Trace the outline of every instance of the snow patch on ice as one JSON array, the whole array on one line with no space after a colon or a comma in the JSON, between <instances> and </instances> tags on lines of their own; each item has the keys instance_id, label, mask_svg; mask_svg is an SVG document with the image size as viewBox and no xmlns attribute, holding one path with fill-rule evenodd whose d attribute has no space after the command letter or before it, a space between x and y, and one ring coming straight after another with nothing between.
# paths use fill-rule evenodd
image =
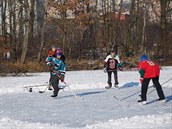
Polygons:
<instances>
[{"instance_id":1,"label":"snow patch on ice","mask_svg":"<svg viewBox=\"0 0 172 129\"><path fill-rule=\"evenodd\" d=\"M58 126L60 125L54 125L56 124L53 125L49 123L38 123L40 122L35 123L31 123L17 120L15 120L11 119L7 117L5 118L1 118L0 121L1 129L58 129L56 128L61 129L70 129L64 126L66 125L62 125Z\"/></svg>"},{"instance_id":2,"label":"snow patch on ice","mask_svg":"<svg viewBox=\"0 0 172 129\"><path fill-rule=\"evenodd\" d=\"M157 115L138 116L136 116L129 118L127 117L115 120L109 120L108 122L104 123L99 122L99 123L92 125L87 125L86 129L110 129L114 128L121 129L150 129L154 128L159 129L164 129L168 128L170 129L172 126L172 115L170 112L169 114Z\"/></svg>"},{"instance_id":3,"label":"snow patch on ice","mask_svg":"<svg viewBox=\"0 0 172 129\"><path fill-rule=\"evenodd\" d=\"M97 122L96 124L90 125L86 125L86 127L78 128L79 129L150 129L154 128L159 129L170 129L172 126L172 114L170 113L166 114L158 115L137 116L136 116L129 118L128 117L122 118L115 120L112 119L107 122L103 123L104 122ZM9 117L3 117L5 118L1 118L0 121L1 129L75 129L70 127L64 127L67 125L59 125L48 123L42 123L36 122L38 123L33 123L25 121L21 121L8 118Z\"/></svg>"}]
</instances>

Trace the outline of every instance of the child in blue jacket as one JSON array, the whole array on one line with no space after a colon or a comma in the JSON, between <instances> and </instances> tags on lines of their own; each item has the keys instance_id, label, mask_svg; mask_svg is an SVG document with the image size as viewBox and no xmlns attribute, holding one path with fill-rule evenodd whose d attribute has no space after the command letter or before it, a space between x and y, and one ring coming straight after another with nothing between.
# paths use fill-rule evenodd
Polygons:
<instances>
[{"instance_id":1,"label":"child in blue jacket","mask_svg":"<svg viewBox=\"0 0 172 129\"><path fill-rule=\"evenodd\" d=\"M56 57L49 57L46 59L47 63L48 66L51 73L51 81L54 91L53 90L53 95L50 96L53 97L57 97L58 95L59 89L60 91L59 84L59 80L63 81L62 82L64 81L65 73L66 66L60 59L62 55L62 53L58 52L56 53Z\"/></svg>"}]
</instances>

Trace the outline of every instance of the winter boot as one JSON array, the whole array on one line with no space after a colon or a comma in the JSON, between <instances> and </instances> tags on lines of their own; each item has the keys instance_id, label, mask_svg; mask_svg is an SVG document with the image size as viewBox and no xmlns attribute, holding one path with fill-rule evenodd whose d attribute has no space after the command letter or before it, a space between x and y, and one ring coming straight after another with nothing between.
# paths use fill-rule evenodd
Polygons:
<instances>
[{"instance_id":1,"label":"winter boot","mask_svg":"<svg viewBox=\"0 0 172 129\"><path fill-rule=\"evenodd\" d=\"M53 90L51 86L49 86L48 89L49 91Z\"/></svg>"},{"instance_id":2,"label":"winter boot","mask_svg":"<svg viewBox=\"0 0 172 129\"><path fill-rule=\"evenodd\" d=\"M52 98L57 97L57 95L51 95Z\"/></svg>"},{"instance_id":3,"label":"winter boot","mask_svg":"<svg viewBox=\"0 0 172 129\"><path fill-rule=\"evenodd\" d=\"M148 103L144 100L138 100L138 103L141 105L146 105Z\"/></svg>"},{"instance_id":4,"label":"winter boot","mask_svg":"<svg viewBox=\"0 0 172 129\"><path fill-rule=\"evenodd\" d=\"M164 98L160 99L162 98L158 99L159 102L165 103L166 101L166 99Z\"/></svg>"},{"instance_id":5,"label":"winter boot","mask_svg":"<svg viewBox=\"0 0 172 129\"><path fill-rule=\"evenodd\" d=\"M108 89L112 88L112 84L110 84L104 88Z\"/></svg>"},{"instance_id":6,"label":"winter boot","mask_svg":"<svg viewBox=\"0 0 172 129\"><path fill-rule=\"evenodd\" d=\"M118 84L120 83L115 83L114 86L115 88L119 88Z\"/></svg>"}]
</instances>

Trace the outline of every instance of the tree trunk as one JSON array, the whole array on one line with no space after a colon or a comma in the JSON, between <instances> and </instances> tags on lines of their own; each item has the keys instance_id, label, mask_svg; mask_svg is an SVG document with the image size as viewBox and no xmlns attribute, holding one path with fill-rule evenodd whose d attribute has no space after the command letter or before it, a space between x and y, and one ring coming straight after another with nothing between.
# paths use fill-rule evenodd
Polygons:
<instances>
[{"instance_id":1,"label":"tree trunk","mask_svg":"<svg viewBox=\"0 0 172 129\"><path fill-rule=\"evenodd\" d=\"M22 50L21 59L21 63L24 64L25 62L27 52L28 46L28 39L29 41L28 37L29 38L28 34L28 30L27 25L25 29L25 34L23 42Z\"/></svg>"},{"instance_id":2,"label":"tree trunk","mask_svg":"<svg viewBox=\"0 0 172 129\"><path fill-rule=\"evenodd\" d=\"M30 6L31 10L30 8L30 13L29 26L29 43L32 44L33 44L33 40L34 28L35 14L35 0L30 0L31 8ZM39 14L38 13L38 15L39 15Z\"/></svg>"},{"instance_id":3,"label":"tree trunk","mask_svg":"<svg viewBox=\"0 0 172 129\"><path fill-rule=\"evenodd\" d=\"M6 0L5 2L2 0L1 3L1 14L2 22L1 20L2 24L1 27L2 25L2 35L4 35L5 37L6 33L6 22L5 24L6 18L6 8L7 4Z\"/></svg>"},{"instance_id":4,"label":"tree trunk","mask_svg":"<svg viewBox=\"0 0 172 129\"><path fill-rule=\"evenodd\" d=\"M13 55L15 60L17 60L18 59L17 54L16 48L17 44L17 25L16 20L17 22L16 13L16 0L13 0L13 13L12 17L13 21L12 20L13 28L12 32L13 30L12 34L13 32L12 38L13 36L12 40L13 38L13 46L12 44L13 48L12 46L13 50Z\"/></svg>"},{"instance_id":5,"label":"tree trunk","mask_svg":"<svg viewBox=\"0 0 172 129\"><path fill-rule=\"evenodd\" d=\"M22 50L20 62L23 64L25 63L27 52L28 48L29 36L29 22L26 20L29 19L28 9L30 8L28 8L29 6L28 0L25 0L27 6L25 6L25 12L24 10L25 14L25 33L23 42L22 46Z\"/></svg>"},{"instance_id":6,"label":"tree trunk","mask_svg":"<svg viewBox=\"0 0 172 129\"><path fill-rule=\"evenodd\" d=\"M168 48L167 39L167 16L166 18L167 12L167 4L168 0L160 0L161 8L161 18L160 22L161 32L161 39L160 48L162 49L162 53L159 54L162 55L163 55L163 56L167 54L168 50L167 52Z\"/></svg>"},{"instance_id":7,"label":"tree trunk","mask_svg":"<svg viewBox=\"0 0 172 129\"><path fill-rule=\"evenodd\" d=\"M44 20L44 25L42 27L40 31L41 31L41 36L40 45L41 43L40 47L37 57L37 61L40 62L41 61L41 57L44 44L45 40L45 22Z\"/></svg>"},{"instance_id":8,"label":"tree trunk","mask_svg":"<svg viewBox=\"0 0 172 129\"><path fill-rule=\"evenodd\" d=\"M145 2L143 16L143 24L142 31L141 44L142 45L141 49L142 53L146 53L145 39L145 35L146 25L146 20L147 10L147 6L148 6L147 2Z\"/></svg>"},{"instance_id":9,"label":"tree trunk","mask_svg":"<svg viewBox=\"0 0 172 129\"><path fill-rule=\"evenodd\" d=\"M21 52L21 46L24 39L24 11L23 13L24 9L22 5L23 5L23 0L19 0L19 1L21 5L19 9L19 14L18 12L19 18L18 17L19 23L19 28L18 32L19 30L18 35L18 43L16 47L17 53L18 58L19 56L19 55Z\"/></svg>"},{"instance_id":10,"label":"tree trunk","mask_svg":"<svg viewBox=\"0 0 172 129\"><path fill-rule=\"evenodd\" d=\"M41 38L40 43L40 47L37 57L37 61L40 62L41 60L42 51L44 46L45 38L45 27L47 16L47 12L48 0L45 0L45 2L43 6L44 11L44 15L42 23L42 26L40 30L40 34Z\"/></svg>"}]
</instances>

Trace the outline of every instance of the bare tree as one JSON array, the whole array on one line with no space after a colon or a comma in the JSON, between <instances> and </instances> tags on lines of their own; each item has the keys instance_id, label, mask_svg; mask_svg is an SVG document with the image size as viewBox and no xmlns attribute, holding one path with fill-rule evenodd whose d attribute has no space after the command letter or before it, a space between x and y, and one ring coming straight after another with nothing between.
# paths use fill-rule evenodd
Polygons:
<instances>
[{"instance_id":1,"label":"bare tree","mask_svg":"<svg viewBox=\"0 0 172 129\"><path fill-rule=\"evenodd\" d=\"M161 33L161 45L160 43L161 48L163 48L162 53L162 55L166 55L168 51L167 52L168 48L167 47L168 47L167 37L167 6L168 0L160 0L161 10L161 17L160 21ZM167 46L166 48L163 46Z\"/></svg>"},{"instance_id":2,"label":"bare tree","mask_svg":"<svg viewBox=\"0 0 172 129\"><path fill-rule=\"evenodd\" d=\"M30 10L28 10L29 6L29 4L28 0L25 0L24 12L25 16L25 25L24 26L25 30L24 34L25 32L24 37L24 39L22 44L22 48L21 59L20 60L22 64L25 63L27 51L28 50L29 36L29 23L28 19L30 18L29 15Z\"/></svg>"},{"instance_id":3,"label":"bare tree","mask_svg":"<svg viewBox=\"0 0 172 129\"><path fill-rule=\"evenodd\" d=\"M44 16L42 20L41 28L39 29L40 37L40 48L38 52L37 59L39 63L41 60L41 56L45 41L45 28L47 16L47 12L48 0L45 0L44 5L43 3L43 8Z\"/></svg>"}]
</instances>

